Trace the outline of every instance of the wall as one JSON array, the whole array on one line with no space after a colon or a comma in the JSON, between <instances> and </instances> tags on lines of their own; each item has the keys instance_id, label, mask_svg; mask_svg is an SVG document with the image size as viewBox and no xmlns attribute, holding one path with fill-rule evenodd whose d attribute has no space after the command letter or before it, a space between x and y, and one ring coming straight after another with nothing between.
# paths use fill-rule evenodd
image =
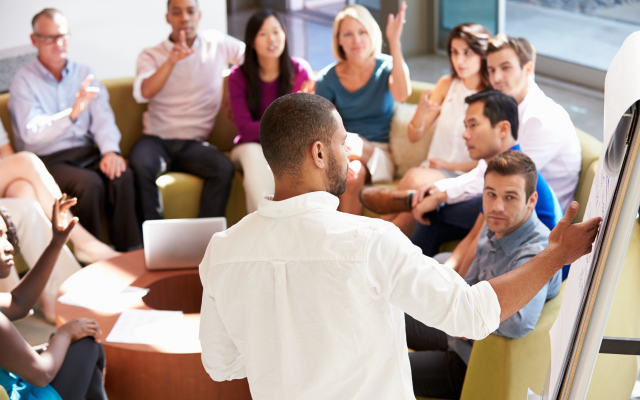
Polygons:
<instances>
[{"instance_id":1,"label":"wall","mask_svg":"<svg viewBox=\"0 0 640 400\"><path fill-rule=\"evenodd\" d=\"M63 12L69 20L71 36L69 56L75 61L89 65L94 69L99 79L131 76L135 75L135 65L138 54L143 48L156 45L169 35L170 29L165 20L166 8L166 0L22 0L0 0L0 51L30 45L31 18L44 7L54 7ZM213 28L227 33L226 0L199 0L203 16L200 25L200 30Z\"/></svg>"}]
</instances>

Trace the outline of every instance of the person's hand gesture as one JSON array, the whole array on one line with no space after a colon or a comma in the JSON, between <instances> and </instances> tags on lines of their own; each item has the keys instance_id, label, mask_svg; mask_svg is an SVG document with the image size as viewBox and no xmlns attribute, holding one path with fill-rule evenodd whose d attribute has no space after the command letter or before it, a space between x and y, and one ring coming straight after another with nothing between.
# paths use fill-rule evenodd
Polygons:
<instances>
[{"instance_id":1,"label":"person's hand gesture","mask_svg":"<svg viewBox=\"0 0 640 400\"><path fill-rule=\"evenodd\" d=\"M81 87L77 93L70 115L70 119L75 122L79 116L81 114L86 110L91 100L97 97L97 93L101 90L97 87L87 87L95 77L91 74L82 82Z\"/></svg>"},{"instance_id":2,"label":"person's hand gesture","mask_svg":"<svg viewBox=\"0 0 640 400\"><path fill-rule=\"evenodd\" d=\"M61 334L68 335L72 343L85 337L90 336L94 338L97 343L101 343L101 331L98 324L95 320L87 318L79 318L70 321L60 327L56 333L56 335Z\"/></svg>"},{"instance_id":3,"label":"person's hand gesture","mask_svg":"<svg viewBox=\"0 0 640 400\"><path fill-rule=\"evenodd\" d=\"M53 236L52 241L62 246L67 242L70 233L73 228L78 222L78 218L74 217L72 220L68 221L68 209L77 203L77 198L67 199L67 194L63 194L60 199L55 199L54 202L52 214L52 224Z\"/></svg>"},{"instance_id":4,"label":"person's hand gesture","mask_svg":"<svg viewBox=\"0 0 640 400\"><path fill-rule=\"evenodd\" d=\"M435 112L439 112L441 109L441 105L429 99L429 97L433 90L425 90L421 95L419 101L417 111L421 115L425 115L429 113Z\"/></svg>"},{"instance_id":5,"label":"person's hand gesture","mask_svg":"<svg viewBox=\"0 0 640 400\"><path fill-rule=\"evenodd\" d=\"M315 92L315 83L316 83L314 79L307 79L309 80L304 81L298 93L305 93L314 94Z\"/></svg>"},{"instance_id":6,"label":"person's hand gesture","mask_svg":"<svg viewBox=\"0 0 640 400\"><path fill-rule=\"evenodd\" d=\"M561 256L561 265L566 265L571 264L584 255L589 254L592 250L592 246L603 218L597 217L581 223L571 224L578 211L578 202L574 201L567 210L562 218L551 232L549 236L549 248L556 249Z\"/></svg>"},{"instance_id":7,"label":"person's hand gesture","mask_svg":"<svg viewBox=\"0 0 640 400\"><path fill-rule=\"evenodd\" d=\"M431 158L433 159L428 159L429 165L430 168L435 169L441 169L449 171L452 171L453 168L450 163L444 160L437 158Z\"/></svg>"},{"instance_id":8,"label":"person's hand gesture","mask_svg":"<svg viewBox=\"0 0 640 400\"><path fill-rule=\"evenodd\" d=\"M401 37L404 23L406 22L405 17L405 11L407 7L406 2L404 1L400 4L400 9L397 15L389 14L386 29L386 36L389 44L399 44Z\"/></svg>"},{"instance_id":9,"label":"person's hand gesture","mask_svg":"<svg viewBox=\"0 0 640 400\"><path fill-rule=\"evenodd\" d=\"M100 168L103 173L111 180L115 179L120 177L122 173L126 170L126 163L123 157L114 152L106 152L100 162Z\"/></svg>"},{"instance_id":10,"label":"person's hand gesture","mask_svg":"<svg viewBox=\"0 0 640 400\"><path fill-rule=\"evenodd\" d=\"M168 59L171 64L174 64L195 52L187 45L186 38L186 33L182 29L179 33L179 39L177 43L175 43L171 51Z\"/></svg>"},{"instance_id":11,"label":"person's hand gesture","mask_svg":"<svg viewBox=\"0 0 640 400\"><path fill-rule=\"evenodd\" d=\"M428 184L420 188L414 195L412 201L412 212L414 219L424 225L430 225L430 220L424 217L425 214L436 210L439 205L443 202L442 195L443 193L432 184Z\"/></svg>"}]
</instances>

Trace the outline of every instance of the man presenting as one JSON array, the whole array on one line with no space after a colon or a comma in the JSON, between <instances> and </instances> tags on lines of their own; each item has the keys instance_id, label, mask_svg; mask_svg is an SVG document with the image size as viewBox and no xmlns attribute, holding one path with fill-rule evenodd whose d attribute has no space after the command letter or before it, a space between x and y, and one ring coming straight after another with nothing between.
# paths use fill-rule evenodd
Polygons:
<instances>
[{"instance_id":1,"label":"man presenting","mask_svg":"<svg viewBox=\"0 0 640 400\"><path fill-rule=\"evenodd\" d=\"M63 192L78 198L78 205L74 207L74 212L86 229L98 239L102 239L102 216L106 210L109 222L110 240L117 250L124 251L141 246L142 238L135 211L134 175L120 155L119 145L121 136L109 103L109 96L104 86L97 81L89 67L75 63L67 59L68 44L70 38L67 19L56 9L45 9L33 17L32 43L38 50L38 57L29 65L20 69L13 78L10 89L9 108L11 112L17 150L31 151L39 156Z\"/></svg>"},{"instance_id":2,"label":"man presenting","mask_svg":"<svg viewBox=\"0 0 640 400\"><path fill-rule=\"evenodd\" d=\"M199 217L215 217L224 215L235 168L231 160L215 147L207 142L222 101L223 91L223 71L229 63L239 63L243 60L245 44L240 41L213 29L198 33L197 29L201 16L197 0L168 0L166 19L172 28L172 33L159 45L144 50L138 57L136 78L133 90L134 98L140 103L148 103L148 109L143 116L143 134L131 150L130 164L136 175L139 198L142 206L143 220L163 219L161 200L156 183L158 176L171 171L188 173L204 179L201 196Z\"/></svg>"},{"instance_id":3,"label":"man presenting","mask_svg":"<svg viewBox=\"0 0 640 400\"><path fill-rule=\"evenodd\" d=\"M562 266L589 252L601 220L595 219L579 224L569 225L578 210L575 202L550 236L549 248L518 269L499 277L470 286L454 271L425 256L394 226L388 222L336 212L338 196L345 191L349 156L345 142L347 135L339 115L332 104L318 95L292 94L281 97L271 104L261 120L260 137L265 156L274 174L276 185L274 200L263 199L258 210L225 232L214 235L199 268L204 289L200 329L203 364L212 378L219 381L248 377L253 399L414 399L404 325L404 311L416 319L451 335L479 340L498 328L499 324L528 303Z\"/></svg>"}]
</instances>

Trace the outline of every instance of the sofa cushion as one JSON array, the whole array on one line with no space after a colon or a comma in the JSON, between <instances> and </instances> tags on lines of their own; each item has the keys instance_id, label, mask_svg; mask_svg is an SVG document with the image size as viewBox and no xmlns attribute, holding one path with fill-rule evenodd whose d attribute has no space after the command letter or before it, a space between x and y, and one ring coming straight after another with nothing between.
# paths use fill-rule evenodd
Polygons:
<instances>
[{"instance_id":1,"label":"sofa cushion","mask_svg":"<svg viewBox=\"0 0 640 400\"><path fill-rule=\"evenodd\" d=\"M401 179L410 168L417 167L426 159L436 123L432 124L430 128L418 142L413 143L409 141L407 132L408 126L413 118L417 108L417 104L405 103L396 103L394 109L394 113L390 128L389 141L392 156L396 169L394 178Z\"/></svg>"}]
</instances>

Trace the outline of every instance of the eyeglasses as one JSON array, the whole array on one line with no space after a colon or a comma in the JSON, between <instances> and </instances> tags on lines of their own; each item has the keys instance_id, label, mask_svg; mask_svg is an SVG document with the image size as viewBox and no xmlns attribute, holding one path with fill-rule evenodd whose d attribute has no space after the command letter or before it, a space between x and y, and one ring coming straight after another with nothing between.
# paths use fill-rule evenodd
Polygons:
<instances>
[{"instance_id":1,"label":"eyeglasses","mask_svg":"<svg viewBox=\"0 0 640 400\"><path fill-rule=\"evenodd\" d=\"M51 44L56 43L61 39L65 42L69 41L70 35L69 33L65 34L49 36L39 35L41 34L34 33L35 36L46 44Z\"/></svg>"}]
</instances>

